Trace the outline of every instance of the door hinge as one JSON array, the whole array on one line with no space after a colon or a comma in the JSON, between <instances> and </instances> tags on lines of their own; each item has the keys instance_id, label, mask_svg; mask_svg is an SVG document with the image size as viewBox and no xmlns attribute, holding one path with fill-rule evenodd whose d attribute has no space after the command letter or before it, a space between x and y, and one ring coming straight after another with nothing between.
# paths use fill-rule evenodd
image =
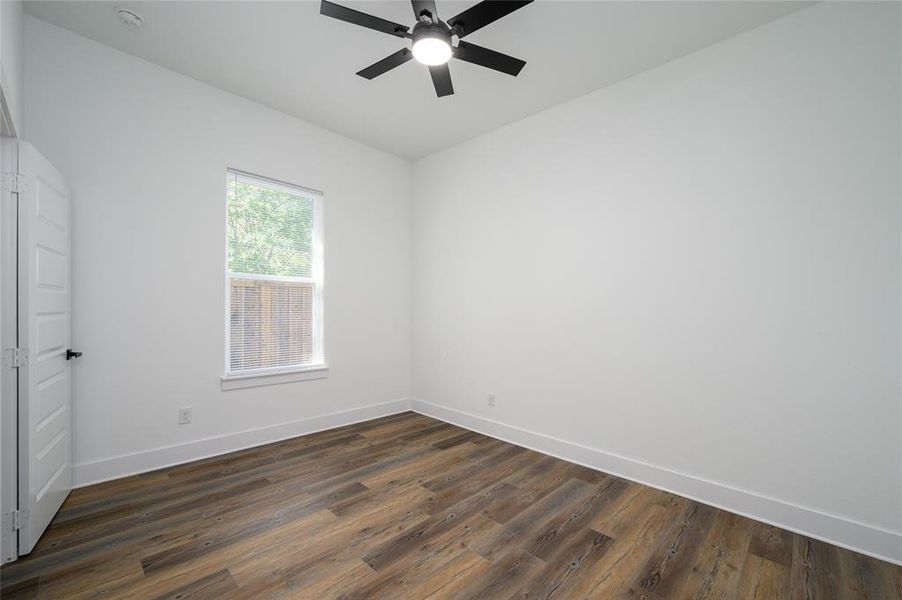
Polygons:
<instances>
[{"instance_id":1,"label":"door hinge","mask_svg":"<svg viewBox=\"0 0 902 600\"><path fill-rule=\"evenodd\" d=\"M28 351L24 348L9 348L4 351L3 356L3 365L12 368L19 368L28 365Z\"/></svg>"},{"instance_id":2,"label":"door hinge","mask_svg":"<svg viewBox=\"0 0 902 600\"><path fill-rule=\"evenodd\" d=\"M28 515L26 510L13 510L10 514L10 527L12 531L17 531L23 528Z\"/></svg>"},{"instance_id":3,"label":"door hinge","mask_svg":"<svg viewBox=\"0 0 902 600\"><path fill-rule=\"evenodd\" d=\"M4 191L15 193L23 193L27 190L29 183L29 179L27 175L16 173L3 172L2 175L2 186Z\"/></svg>"}]
</instances>

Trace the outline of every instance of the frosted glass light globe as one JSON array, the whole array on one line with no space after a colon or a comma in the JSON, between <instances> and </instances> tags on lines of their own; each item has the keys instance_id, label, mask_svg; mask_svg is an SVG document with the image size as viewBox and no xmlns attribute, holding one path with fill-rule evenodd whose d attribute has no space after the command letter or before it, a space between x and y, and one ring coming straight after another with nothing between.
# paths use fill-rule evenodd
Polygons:
<instances>
[{"instance_id":1,"label":"frosted glass light globe","mask_svg":"<svg viewBox=\"0 0 902 600\"><path fill-rule=\"evenodd\" d=\"M440 65L448 62L452 54L452 47L445 41L435 37L425 37L418 40L413 44L412 51L415 59L421 63L430 66Z\"/></svg>"}]
</instances>

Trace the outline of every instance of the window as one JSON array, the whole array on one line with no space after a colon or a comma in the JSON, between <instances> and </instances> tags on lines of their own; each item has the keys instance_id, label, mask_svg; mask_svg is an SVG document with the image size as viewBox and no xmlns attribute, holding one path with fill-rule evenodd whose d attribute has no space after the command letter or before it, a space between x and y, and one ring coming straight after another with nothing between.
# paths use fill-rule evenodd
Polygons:
<instances>
[{"instance_id":1,"label":"window","mask_svg":"<svg viewBox=\"0 0 902 600\"><path fill-rule=\"evenodd\" d=\"M325 370L322 333L322 195L318 192L229 169L227 175L227 324L226 375L223 379L223 389L322 377Z\"/></svg>"}]
</instances>

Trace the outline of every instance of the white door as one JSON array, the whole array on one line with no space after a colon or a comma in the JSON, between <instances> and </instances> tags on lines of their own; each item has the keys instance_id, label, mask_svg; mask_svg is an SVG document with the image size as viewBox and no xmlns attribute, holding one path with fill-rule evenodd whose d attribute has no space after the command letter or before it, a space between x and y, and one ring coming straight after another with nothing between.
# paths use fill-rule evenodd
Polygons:
<instances>
[{"instance_id":1,"label":"white door","mask_svg":"<svg viewBox=\"0 0 902 600\"><path fill-rule=\"evenodd\" d=\"M18 260L18 345L23 355L19 368L19 491L19 555L29 553L71 490L71 370L69 357L71 310L70 243L70 198L66 182L60 173L29 144L19 141Z\"/></svg>"}]
</instances>

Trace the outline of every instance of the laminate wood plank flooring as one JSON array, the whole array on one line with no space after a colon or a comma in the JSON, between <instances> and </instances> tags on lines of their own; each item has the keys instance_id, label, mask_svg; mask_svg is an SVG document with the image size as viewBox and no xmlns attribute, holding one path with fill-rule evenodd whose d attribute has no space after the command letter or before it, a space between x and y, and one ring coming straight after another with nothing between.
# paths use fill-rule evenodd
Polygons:
<instances>
[{"instance_id":1,"label":"laminate wood plank flooring","mask_svg":"<svg viewBox=\"0 0 902 600\"><path fill-rule=\"evenodd\" d=\"M4 599L160 598L185 599L277 598L546 599L873 599L902 600L902 568L860 554L481 435L417 414L408 412L75 490L68 498L31 555L0 568L0 593Z\"/></svg>"}]
</instances>

